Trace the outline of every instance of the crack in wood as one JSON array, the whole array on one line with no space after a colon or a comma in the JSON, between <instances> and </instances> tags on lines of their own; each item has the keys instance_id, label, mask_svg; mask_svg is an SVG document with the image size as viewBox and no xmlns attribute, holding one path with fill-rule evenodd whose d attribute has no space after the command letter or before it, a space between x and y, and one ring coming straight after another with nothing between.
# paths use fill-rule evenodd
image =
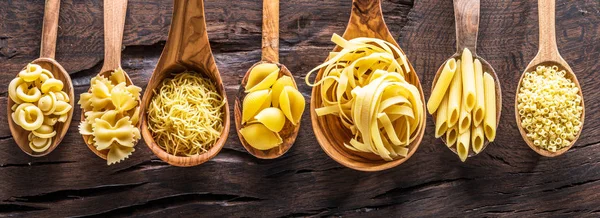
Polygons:
<instances>
[{"instance_id":1,"label":"crack in wood","mask_svg":"<svg viewBox=\"0 0 600 218\"><path fill-rule=\"evenodd\" d=\"M543 192L549 192L558 191L562 189L575 187L578 186L582 186L587 184L594 183L600 181L600 179L592 179L594 180L589 180L581 182L572 183L567 185L560 186L556 188L551 189L547 189L540 191Z\"/></svg>"},{"instance_id":2,"label":"crack in wood","mask_svg":"<svg viewBox=\"0 0 600 218\"><path fill-rule=\"evenodd\" d=\"M451 184L462 183L473 179L465 178L460 178L456 179L449 179L439 180L427 182L420 184L403 188L404 187L398 187L387 191L381 194L375 196L370 199L379 199L392 198L397 196L398 195L407 195L413 192L424 189L431 188L447 184Z\"/></svg>"},{"instance_id":3,"label":"crack in wood","mask_svg":"<svg viewBox=\"0 0 600 218\"><path fill-rule=\"evenodd\" d=\"M16 204L0 204L0 214L5 214L18 213L29 212L36 211L47 210L50 208L45 207Z\"/></svg>"},{"instance_id":4,"label":"crack in wood","mask_svg":"<svg viewBox=\"0 0 600 218\"><path fill-rule=\"evenodd\" d=\"M122 174L126 174L130 172L140 171L155 170L161 169L164 168L170 167L172 166L163 161L157 158L153 159L147 160L135 165L130 166L126 168L118 170L110 174L113 174L111 175Z\"/></svg>"},{"instance_id":5,"label":"crack in wood","mask_svg":"<svg viewBox=\"0 0 600 218\"><path fill-rule=\"evenodd\" d=\"M125 184L121 184L101 186L89 188L79 189L62 190L30 196L13 196L2 202L17 202L40 203L56 203L61 201L79 199L86 197L95 196L108 195L116 193L126 192L134 188L142 186L149 182L143 182L141 183Z\"/></svg>"},{"instance_id":6,"label":"crack in wood","mask_svg":"<svg viewBox=\"0 0 600 218\"><path fill-rule=\"evenodd\" d=\"M324 172L336 170L342 170L346 168L339 166L335 166L337 167L333 167L320 170L318 169L298 169L296 170L292 169L288 169L273 173L265 176L265 178L273 179L275 178L279 178L285 176L287 176L289 174L297 174L295 175L307 173Z\"/></svg>"},{"instance_id":7,"label":"crack in wood","mask_svg":"<svg viewBox=\"0 0 600 218\"><path fill-rule=\"evenodd\" d=\"M223 206L233 206L243 204L249 204L256 203L266 200L260 198L254 197L225 194L201 193L187 193L183 194L173 195L161 198L155 199L139 204L130 205L95 214L80 216L78 217L108 217L118 215L125 215L142 214L159 210L164 210L167 208L179 207L190 204L216 205Z\"/></svg>"},{"instance_id":8,"label":"crack in wood","mask_svg":"<svg viewBox=\"0 0 600 218\"><path fill-rule=\"evenodd\" d=\"M49 161L45 162L32 162L21 164L10 163L6 164L0 164L0 168L20 167L24 167L41 166L54 165L65 164L74 163L77 161Z\"/></svg>"},{"instance_id":9,"label":"crack in wood","mask_svg":"<svg viewBox=\"0 0 600 218\"><path fill-rule=\"evenodd\" d=\"M335 207L325 207L325 208L310 210L298 212L296 212L282 216L278 217L281 218L300 217L313 217L318 216L324 213L326 213L332 210L333 209L335 209Z\"/></svg>"}]
</instances>

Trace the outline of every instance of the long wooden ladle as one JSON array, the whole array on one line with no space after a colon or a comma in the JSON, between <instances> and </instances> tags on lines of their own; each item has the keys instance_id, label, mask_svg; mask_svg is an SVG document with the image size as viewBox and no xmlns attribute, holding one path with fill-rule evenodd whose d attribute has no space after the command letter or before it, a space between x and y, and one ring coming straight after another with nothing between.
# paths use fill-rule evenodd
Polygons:
<instances>
[{"instance_id":1,"label":"long wooden ladle","mask_svg":"<svg viewBox=\"0 0 600 218\"><path fill-rule=\"evenodd\" d=\"M450 58L460 59L464 48L468 48L472 53L474 59L480 60L484 72L490 73L490 75L494 78L496 90L496 129L497 129L501 115L502 105L502 95L500 83L497 74L491 65L481 57L476 54L477 40L479 24L480 4L480 0L454 0L455 25L456 27L456 53ZM446 63L445 61L437 71L432 84L436 84L440 74L441 74ZM486 138L480 153L484 150L490 142ZM472 157L478 154L471 149L470 148L468 157ZM452 152L457 153L456 146L448 147ZM447 144L445 137L441 137L442 141ZM435 113L432 117L435 121L436 118ZM431 91L433 91L434 86L432 85Z\"/></svg>"},{"instance_id":2,"label":"long wooden ladle","mask_svg":"<svg viewBox=\"0 0 600 218\"><path fill-rule=\"evenodd\" d=\"M517 90L515 93L517 95L521 87L521 83L523 79L523 75L527 72L535 71L538 65L551 66L555 65L561 70L565 70L566 72L565 77L575 83L579 90L579 94L581 97L581 105L583 109L581 116L581 125L582 127L585 119L585 109L582 91L576 76L571 68L559 53L556 41L555 28L555 0L538 0L539 35L539 49L537 54L529 64L521 76ZM549 151L535 146L532 140L530 140L522 126L520 117L518 111L518 99L515 95L515 116L520 133L524 140L530 148L542 156L551 157L555 157L565 153L567 151L572 147L580 136L581 128L575 137L568 146L554 152Z\"/></svg>"},{"instance_id":3,"label":"long wooden ladle","mask_svg":"<svg viewBox=\"0 0 600 218\"><path fill-rule=\"evenodd\" d=\"M291 148L295 141L300 127L300 121L296 126L287 121L283 129L279 133L284 142L277 147L267 150L258 150L248 144L239 131L242 127L241 121L242 117L242 102L246 94L244 88L248 80L249 75L252 69L259 64L268 63L272 63L277 64L280 69L280 75L286 75L293 79L294 78L290 71L283 65L279 63L279 0L263 0L263 14L262 37L262 61L255 64L247 71L241 83L235 102L234 110L236 129L242 145L249 153L258 158L265 159L273 159L281 156L284 154ZM295 86L297 87L295 80L292 80Z\"/></svg>"},{"instance_id":4,"label":"long wooden ladle","mask_svg":"<svg viewBox=\"0 0 600 218\"><path fill-rule=\"evenodd\" d=\"M127 7L128 0L104 0L104 58L104 62L99 74L107 78L116 70L122 70L121 63L121 55L122 41L124 29ZM85 142L90 150L98 156L104 159L107 159L109 149L100 151L91 143L89 143L89 135L82 135ZM127 73L125 73L126 85L131 85L133 84ZM81 116L81 121L85 120L85 111L82 111ZM138 122L137 127L140 128L140 122Z\"/></svg>"},{"instance_id":5,"label":"long wooden ladle","mask_svg":"<svg viewBox=\"0 0 600 218\"><path fill-rule=\"evenodd\" d=\"M421 128L417 130L417 135L415 140L408 146L409 152L407 157L391 161L385 161L376 155L356 152L351 151L344 147L344 143L349 141L353 136L349 130L344 127L336 116L319 116L315 113L315 109L322 106L322 99L320 93L320 86L315 86L312 91L310 108L312 124L316 137L321 147L332 159L345 166L356 170L365 171L379 171L391 168L400 165L410 158L416 151L422 139L424 133L426 116L422 116L420 122ZM383 17L380 0L352 0L352 11L348 25L342 37L348 40L359 37L364 37L379 38L399 47L387 27ZM410 73L406 80L417 87L420 93L420 98L423 103L423 111L426 111L424 98L421 85L418 76L409 61ZM316 76L316 81L319 81L322 77L324 69L321 69ZM333 51L340 51L341 47L335 47Z\"/></svg>"},{"instance_id":6,"label":"long wooden ladle","mask_svg":"<svg viewBox=\"0 0 600 218\"><path fill-rule=\"evenodd\" d=\"M68 94L70 100L69 103L74 109L74 95L72 82L69 75L63 67L54 59L55 55L57 36L60 5L60 0L46 0L45 6L40 54L40 58L36 59L32 63L40 65L44 69L48 70L53 74L55 78L63 82L63 91ZM68 112L68 117L65 123L58 122L54 127L56 131L56 136L52 139L52 143L48 149L41 153L34 152L29 146L28 134L31 132L25 130L13 122L11 114L14 103L9 96L8 101L7 108L9 128L14 139L17 144L22 151L31 156L38 157L45 156L54 150L62 140L67 132L72 118L73 109Z\"/></svg>"},{"instance_id":7,"label":"long wooden ladle","mask_svg":"<svg viewBox=\"0 0 600 218\"><path fill-rule=\"evenodd\" d=\"M199 165L209 160L217 155L224 145L228 136L230 125L230 121L229 108L224 87L211 50L208 38L205 19L203 0L174 0L174 9L172 22L167 41L157 65L150 79L143 97L141 106L142 122L142 134L146 143L156 156L171 165L185 167ZM146 111L150 103L155 92L159 90L161 82L174 74L183 72L189 70L201 73L209 78L217 85L219 94L224 97L225 103L223 107L223 130L220 137L208 151L200 155L196 155L188 157L177 156L167 153L156 144L148 127Z\"/></svg>"}]
</instances>

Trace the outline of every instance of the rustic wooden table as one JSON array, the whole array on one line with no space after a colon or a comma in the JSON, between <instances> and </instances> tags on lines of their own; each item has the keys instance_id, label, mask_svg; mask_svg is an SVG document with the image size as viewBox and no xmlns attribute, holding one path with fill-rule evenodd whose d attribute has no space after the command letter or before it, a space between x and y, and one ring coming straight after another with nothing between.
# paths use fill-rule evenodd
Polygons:
<instances>
[{"instance_id":1,"label":"rustic wooden table","mask_svg":"<svg viewBox=\"0 0 600 218\"><path fill-rule=\"evenodd\" d=\"M541 157L528 148L521 138L514 119L514 94L520 74L536 53L538 41L537 2L533 0L506 1L482 0L478 53L493 65L501 79L504 105L497 139L482 154L463 163L438 140L433 137L434 126L430 116L427 121L427 132L419 149L411 159L397 168L377 173L364 173L345 168L332 160L322 151L313 134L308 111L304 114L298 140L289 153L276 160L259 160L248 154L240 144L235 132L231 130L226 146L217 157L202 165L190 168L173 167L157 159L142 141L130 159L111 167L88 150L77 130L80 110L76 108L70 130L60 146L48 156L37 158L28 157L14 143L6 123L7 84L24 65L38 56L44 5L44 0L0 1L0 201L0 216L85 216L89 215L196 216L353 216L510 216L600 216L600 91L600 0L557 1L557 38L560 51L578 76L582 86L587 108L587 117L580 140L567 154L553 159ZM451 0L384 0L383 5L384 15L390 30L406 53L420 77L427 97L436 70L455 50L454 16ZM333 46L329 39L333 33L342 33L348 20L351 0L283 0L281 4L281 62L293 72L303 94L309 99L311 88L303 83L304 74L324 60ZM243 75L250 66L260 59L261 21L261 0L240 0L234 1L206 0L209 37L231 103ZM88 89L90 80L99 70L103 60L103 37L102 0L77 1L62 0L56 59L70 72L77 96ZM161 53L171 20L172 0L130 0L124 35L123 66L137 85L145 87Z\"/></svg>"}]
</instances>

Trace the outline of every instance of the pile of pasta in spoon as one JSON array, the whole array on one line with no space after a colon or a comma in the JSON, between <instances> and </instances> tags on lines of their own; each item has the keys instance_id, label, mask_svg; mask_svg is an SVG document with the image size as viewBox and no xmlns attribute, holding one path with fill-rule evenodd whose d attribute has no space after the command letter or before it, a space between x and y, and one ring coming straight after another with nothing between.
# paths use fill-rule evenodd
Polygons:
<instances>
[{"instance_id":1,"label":"pile of pasta in spoon","mask_svg":"<svg viewBox=\"0 0 600 218\"><path fill-rule=\"evenodd\" d=\"M406 80L410 72L410 68L404 55L395 45L379 39L371 38L358 38L346 40L338 35L334 34L331 40L343 50L330 53L329 60L311 70L306 77L306 83L311 86L316 86L320 88L319 94L322 100L318 104L315 112L319 116L331 115L338 116L341 123L353 133L353 138L343 144L347 149L358 152L373 153L388 161L406 157L409 151L409 145L418 137L418 131L422 125L423 105L418 88ZM310 74L323 68L322 77L315 83L309 83Z\"/></svg>"},{"instance_id":2,"label":"pile of pasta in spoon","mask_svg":"<svg viewBox=\"0 0 600 218\"><path fill-rule=\"evenodd\" d=\"M109 165L117 163L127 158L135 151L134 146L141 137L140 131L137 126L139 119L140 110L139 108L141 88L134 85L127 85L125 72L121 69L116 69L107 77L99 75L91 79L89 92L81 93L79 103L83 111L85 119L80 122L79 129L80 133L88 139L87 143L94 146L99 152L107 152L107 164Z\"/></svg>"}]
</instances>

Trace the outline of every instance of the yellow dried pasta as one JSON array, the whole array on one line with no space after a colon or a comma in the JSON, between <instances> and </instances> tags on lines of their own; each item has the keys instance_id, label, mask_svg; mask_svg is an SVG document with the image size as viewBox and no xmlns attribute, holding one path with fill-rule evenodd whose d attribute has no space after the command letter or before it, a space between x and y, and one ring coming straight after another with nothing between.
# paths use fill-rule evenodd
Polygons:
<instances>
[{"instance_id":1,"label":"yellow dried pasta","mask_svg":"<svg viewBox=\"0 0 600 218\"><path fill-rule=\"evenodd\" d=\"M305 100L301 93L298 91L292 78L285 75L280 76L280 69L277 64L267 63L262 63L253 67L250 72L246 86L244 88L247 95L243 98L241 127L238 133L240 137L252 147L259 150L268 150L277 147L283 142L279 133L288 121L293 125L298 125L305 107Z\"/></svg>"},{"instance_id":2,"label":"yellow dried pasta","mask_svg":"<svg viewBox=\"0 0 600 218\"><path fill-rule=\"evenodd\" d=\"M136 126L139 119L139 108L141 88L134 85L127 85L125 72L121 69L117 69L107 77L99 75L91 79L89 92L80 94L80 99L78 103L81 107L83 111L85 119L79 124L79 133L89 137L87 143L93 145L99 151L103 151L107 152L107 164L109 165L117 163L129 157L135 151L134 147L136 143L141 137L140 131Z\"/></svg>"},{"instance_id":3,"label":"yellow dried pasta","mask_svg":"<svg viewBox=\"0 0 600 218\"><path fill-rule=\"evenodd\" d=\"M15 103L11 108L11 117L14 123L27 131L31 131L28 136L29 146L33 152L44 152L52 145L52 138L56 136L54 125L59 122L66 122L69 112L73 109L69 102L69 96L62 90L64 87L63 82L54 78L53 74L39 65L30 63L9 84L8 90L9 98Z\"/></svg>"},{"instance_id":4,"label":"yellow dried pasta","mask_svg":"<svg viewBox=\"0 0 600 218\"><path fill-rule=\"evenodd\" d=\"M220 137L223 129L223 112L226 99L218 93L216 86L213 82L197 73L188 71L177 74L172 78L168 78L163 81L159 89L154 90L154 95L148 107L148 127L156 143L165 151L170 154L178 156L190 156L202 154L208 151Z\"/></svg>"},{"instance_id":5,"label":"yellow dried pasta","mask_svg":"<svg viewBox=\"0 0 600 218\"><path fill-rule=\"evenodd\" d=\"M396 46L383 40L372 38L358 38L346 40L335 33L331 40L343 49L338 52L332 52L326 62L318 66L309 72L306 77L306 83L311 86L320 86L321 104L315 111L318 116L331 115L338 116L342 124L354 134L353 138L344 145L350 150L377 154L383 159L388 161L405 157L408 153L408 147L417 137L417 130L422 126L421 119L423 115L423 104L421 100L419 91L416 86L407 82L405 78L410 72L406 58ZM322 79L314 83L309 82L310 75L320 69L324 69Z\"/></svg>"},{"instance_id":6,"label":"yellow dried pasta","mask_svg":"<svg viewBox=\"0 0 600 218\"><path fill-rule=\"evenodd\" d=\"M524 74L517 96L517 107L522 126L526 133L526 136L539 148L554 152L569 146L575 139L581 130L583 123L581 119L583 108L582 106L583 100L580 94L580 90L572 80L565 77L567 71L559 69L557 66L550 66L538 65L535 70Z\"/></svg>"}]
</instances>

